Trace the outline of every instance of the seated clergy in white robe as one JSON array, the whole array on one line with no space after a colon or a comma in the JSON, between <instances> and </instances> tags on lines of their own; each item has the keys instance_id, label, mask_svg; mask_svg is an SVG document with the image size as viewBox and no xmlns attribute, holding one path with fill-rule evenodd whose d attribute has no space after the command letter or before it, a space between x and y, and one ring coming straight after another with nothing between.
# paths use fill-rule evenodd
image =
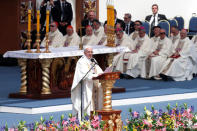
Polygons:
<instances>
[{"instance_id":1,"label":"seated clergy in white robe","mask_svg":"<svg viewBox=\"0 0 197 131\"><path fill-rule=\"evenodd\" d=\"M133 42L137 37L139 33L139 30L142 25L142 22L138 20L134 22L134 27L135 31L132 33L131 33L129 37L130 37Z\"/></svg>"},{"instance_id":2,"label":"seated clergy in white robe","mask_svg":"<svg viewBox=\"0 0 197 131\"><path fill-rule=\"evenodd\" d=\"M116 36L115 41L116 46L122 46L130 48L132 44L131 40L128 35L124 33L122 28L117 28L115 32L116 32ZM120 53L115 56L114 56L112 64L113 70L116 70L116 67L120 58L121 58L124 53L122 52L120 52ZM122 72L123 72L123 70L119 70Z\"/></svg>"},{"instance_id":3,"label":"seated clergy in white robe","mask_svg":"<svg viewBox=\"0 0 197 131\"><path fill-rule=\"evenodd\" d=\"M67 25L66 31L67 33L64 37L64 47L71 46L78 46L80 43L80 38L76 32L74 32L73 28L70 24L68 27Z\"/></svg>"},{"instance_id":4,"label":"seated clergy in white robe","mask_svg":"<svg viewBox=\"0 0 197 131\"><path fill-rule=\"evenodd\" d=\"M151 42L156 44L152 44L155 45L157 46L158 41L159 43L160 37L160 28L161 30L160 26L154 26L153 29L154 35L155 36L151 37ZM154 50L154 49L153 48L153 50Z\"/></svg>"},{"instance_id":5,"label":"seated clergy in white robe","mask_svg":"<svg viewBox=\"0 0 197 131\"><path fill-rule=\"evenodd\" d=\"M92 45L90 46L95 45L98 43L97 40L96 36L93 34L93 30L91 26L89 25L87 26L86 27L86 35L82 37L82 44L85 45Z\"/></svg>"},{"instance_id":6,"label":"seated clergy in white robe","mask_svg":"<svg viewBox=\"0 0 197 131\"><path fill-rule=\"evenodd\" d=\"M93 51L91 47L86 47L84 51L84 55L79 59L76 65L76 67L73 82L71 90L71 98L73 106L73 110L72 108L73 114L74 116L78 116L78 119L81 120L81 114L83 118L85 114L86 114L90 116L90 112L94 110L94 102L92 99L93 90L94 86L93 87L93 82L92 78L97 76L102 73L103 73L102 69L96 64L94 63L96 63L94 58L92 58ZM81 95L81 88L82 90L82 96ZM82 106L82 113L81 110L81 104ZM82 98L82 100L81 101L81 96ZM89 74L88 72L90 70ZM88 73L87 76L86 73ZM93 67L92 69L90 68ZM82 83L81 81L82 79Z\"/></svg>"},{"instance_id":7,"label":"seated clergy in white robe","mask_svg":"<svg viewBox=\"0 0 197 131\"><path fill-rule=\"evenodd\" d=\"M58 23L56 22L52 22L50 25L49 39L48 37L49 41L49 44L48 42L49 46L50 47L56 48L59 47L63 47L63 37L62 33L58 30ZM41 47L45 47L46 45L46 36L41 43Z\"/></svg>"},{"instance_id":8,"label":"seated clergy in white robe","mask_svg":"<svg viewBox=\"0 0 197 131\"><path fill-rule=\"evenodd\" d=\"M193 67L192 60L192 55L191 51L192 43L187 36L187 31L184 29L182 29L180 33L180 38L178 43L176 46L175 50L173 50L171 57L167 59L167 60L162 68L162 73L159 75L165 80L167 80L168 77L171 77L173 80L178 81L191 80L193 77L192 71Z\"/></svg>"},{"instance_id":9,"label":"seated clergy in white robe","mask_svg":"<svg viewBox=\"0 0 197 131\"><path fill-rule=\"evenodd\" d=\"M194 44L197 50L197 35L195 35L194 37L193 35L192 41Z\"/></svg>"},{"instance_id":10,"label":"seated clergy in white robe","mask_svg":"<svg viewBox=\"0 0 197 131\"><path fill-rule=\"evenodd\" d=\"M131 52L128 59L127 69L126 74L127 74L135 78L139 76L139 74L142 78L146 78L147 77L146 74L147 71L145 69L146 64L145 63L146 58L150 55L152 46L152 44L150 38L144 33L146 32L144 27L141 27L139 31L139 36L135 41L135 47Z\"/></svg>"},{"instance_id":11,"label":"seated clergy in white robe","mask_svg":"<svg viewBox=\"0 0 197 131\"><path fill-rule=\"evenodd\" d=\"M95 42L96 40L98 45L104 45L102 44L106 41L104 40L108 37L104 37L106 36L104 30L103 26L101 26L101 23L96 19L93 20L94 36L95 34L96 38Z\"/></svg>"},{"instance_id":12,"label":"seated clergy in white robe","mask_svg":"<svg viewBox=\"0 0 197 131\"><path fill-rule=\"evenodd\" d=\"M107 43L107 27L108 29L107 24L105 24L104 27L104 32L101 37L102 38L98 41L98 45L106 45Z\"/></svg>"},{"instance_id":13,"label":"seated clergy in white robe","mask_svg":"<svg viewBox=\"0 0 197 131\"><path fill-rule=\"evenodd\" d=\"M177 42L179 42L180 36L179 30L177 26L172 26L171 29L171 35L170 39L172 40L172 48L175 49L176 47Z\"/></svg>"},{"instance_id":14,"label":"seated clergy in white robe","mask_svg":"<svg viewBox=\"0 0 197 131\"><path fill-rule=\"evenodd\" d=\"M156 78L154 79L159 79L159 76L158 75L162 72L160 72L163 65L167 59L167 58L171 56L171 52L172 42L168 37L167 39L166 33L164 29L161 29L160 32L159 42L156 44L156 48L154 48L153 54L152 52L150 56L149 54L148 63L145 64L151 64L147 66L149 67L149 78L154 77Z\"/></svg>"}]
</instances>

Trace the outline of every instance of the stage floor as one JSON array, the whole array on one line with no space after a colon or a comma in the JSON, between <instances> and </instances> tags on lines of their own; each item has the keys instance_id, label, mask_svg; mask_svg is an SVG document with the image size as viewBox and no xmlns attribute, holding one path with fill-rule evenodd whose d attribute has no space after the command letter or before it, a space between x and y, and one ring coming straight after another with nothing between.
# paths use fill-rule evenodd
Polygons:
<instances>
[{"instance_id":1,"label":"stage floor","mask_svg":"<svg viewBox=\"0 0 197 131\"><path fill-rule=\"evenodd\" d=\"M170 82L160 81L151 80L137 79L128 80L122 79L116 81L115 86L120 87L126 87L126 93L116 93L112 95L112 100L113 98L112 104L114 109L121 109L123 110L122 114L122 118L125 119L128 113L128 109L131 108L137 111L143 111L145 104L149 109L153 104L157 108L165 109L168 103L172 105L176 103L176 101L180 105L186 102L189 105L194 105L194 107L197 107L197 77L190 81L180 82L168 81ZM41 115L48 119L50 115L55 116L55 119L59 120L61 114L71 113L72 107L70 98L43 100L16 99L12 99L8 98L8 94L11 93L18 92L20 85L20 67L0 67L0 112L0 127L5 125L6 121L10 125L17 124L19 120L26 120L28 124L34 121L39 120ZM31 117L32 119L28 118Z\"/></svg>"}]
</instances>

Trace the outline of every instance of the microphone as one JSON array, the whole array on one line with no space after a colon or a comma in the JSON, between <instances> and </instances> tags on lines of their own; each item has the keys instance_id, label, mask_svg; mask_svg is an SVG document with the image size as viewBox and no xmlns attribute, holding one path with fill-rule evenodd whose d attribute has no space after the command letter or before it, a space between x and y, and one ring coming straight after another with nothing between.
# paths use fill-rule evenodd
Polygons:
<instances>
[{"instance_id":1,"label":"microphone","mask_svg":"<svg viewBox=\"0 0 197 131\"><path fill-rule=\"evenodd\" d=\"M91 62L96 63L94 64L98 64L96 60L93 58L91 58Z\"/></svg>"}]
</instances>

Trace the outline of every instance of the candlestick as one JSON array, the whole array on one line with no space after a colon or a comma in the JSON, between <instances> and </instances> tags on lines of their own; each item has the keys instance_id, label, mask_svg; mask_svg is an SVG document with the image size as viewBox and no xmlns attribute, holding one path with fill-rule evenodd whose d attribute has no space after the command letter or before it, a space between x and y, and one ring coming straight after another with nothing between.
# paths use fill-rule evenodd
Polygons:
<instances>
[{"instance_id":1,"label":"candlestick","mask_svg":"<svg viewBox=\"0 0 197 131\"><path fill-rule=\"evenodd\" d=\"M41 53L40 48L40 42L41 42L40 38L40 34L41 33L37 32L37 37L36 41L37 51L36 49L35 53Z\"/></svg>"},{"instance_id":2,"label":"candlestick","mask_svg":"<svg viewBox=\"0 0 197 131\"><path fill-rule=\"evenodd\" d=\"M31 43L32 39L31 41L31 35L30 31L28 31L27 36L27 49L26 53L32 53L31 48Z\"/></svg>"},{"instance_id":3,"label":"candlestick","mask_svg":"<svg viewBox=\"0 0 197 131\"><path fill-rule=\"evenodd\" d=\"M46 33L46 51L45 49L44 53L50 53L49 48L49 33Z\"/></svg>"}]
</instances>

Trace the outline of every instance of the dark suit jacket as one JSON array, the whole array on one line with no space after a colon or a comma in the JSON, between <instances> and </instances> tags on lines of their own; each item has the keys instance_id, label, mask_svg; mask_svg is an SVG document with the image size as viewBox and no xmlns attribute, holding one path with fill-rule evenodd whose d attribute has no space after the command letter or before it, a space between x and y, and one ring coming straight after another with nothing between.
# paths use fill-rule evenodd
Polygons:
<instances>
[{"instance_id":1,"label":"dark suit jacket","mask_svg":"<svg viewBox=\"0 0 197 131\"><path fill-rule=\"evenodd\" d=\"M61 22L67 22L68 24L69 25L70 25L73 18L73 15L72 6L69 2L65 1L65 6L63 7L64 13L61 9L61 5L60 0L58 0L54 2L54 7L52 7L51 12L52 16L54 21ZM63 13L63 20L61 20L61 17L62 13Z\"/></svg>"},{"instance_id":2,"label":"dark suit jacket","mask_svg":"<svg viewBox=\"0 0 197 131\"><path fill-rule=\"evenodd\" d=\"M134 30L134 22L132 21L130 22L129 31L129 36L133 31L134 33L135 28ZM124 29L126 34L127 34L126 29L126 25L125 23L125 28Z\"/></svg>"},{"instance_id":3,"label":"dark suit jacket","mask_svg":"<svg viewBox=\"0 0 197 131\"><path fill-rule=\"evenodd\" d=\"M92 25L88 24L92 22L88 22L90 21L87 19L83 19L85 20L82 20L81 24L82 28L81 26L82 30L81 28L82 32L81 32L83 37L84 35L85 37L86 32L85 34L85 30L86 26L90 25L91 27ZM80 28L78 32L79 36L81 35L80 32Z\"/></svg>"},{"instance_id":4,"label":"dark suit jacket","mask_svg":"<svg viewBox=\"0 0 197 131\"><path fill-rule=\"evenodd\" d=\"M158 14L158 21L165 20L167 20L166 16L162 14ZM149 22L150 22L152 15L147 15L149 16L146 16L145 20Z\"/></svg>"},{"instance_id":5,"label":"dark suit jacket","mask_svg":"<svg viewBox=\"0 0 197 131\"><path fill-rule=\"evenodd\" d=\"M123 20L117 18L115 22L115 26L117 23L121 23L120 24L123 30L125 29L125 24ZM107 24L107 21L105 21L104 25Z\"/></svg>"},{"instance_id":6,"label":"dark suit jacket","mask_svg":"<svg viewBox=\"0 0 197 131\"><path fill-rule=\"evenodd\" d=\"M166 16L162 14L158 14L158 22L162 20L167 20ZM149 16L146 16L145 20L149 22L150 22L152 15L147 15ZM151 37L154 36L153 29L153 27L151 27L151 34L150 32Z\"/></svg>"}]
</instances>

